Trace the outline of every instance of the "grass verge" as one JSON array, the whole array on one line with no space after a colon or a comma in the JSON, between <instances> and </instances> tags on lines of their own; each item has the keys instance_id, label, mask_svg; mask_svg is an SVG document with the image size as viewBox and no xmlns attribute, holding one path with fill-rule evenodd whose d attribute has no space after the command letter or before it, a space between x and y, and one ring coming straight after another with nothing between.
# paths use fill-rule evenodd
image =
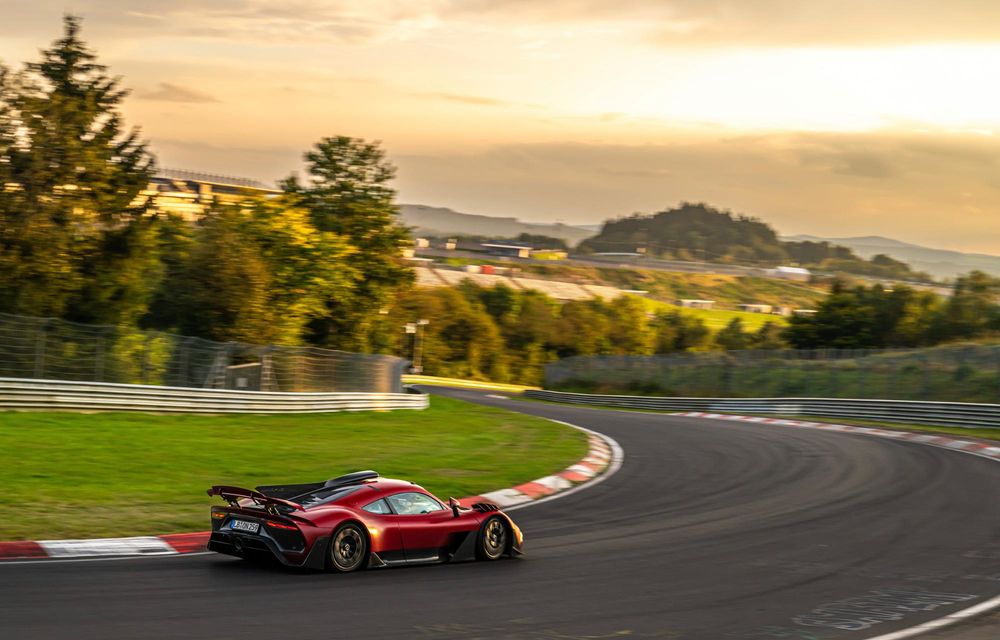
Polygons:
<instances>
[{"instance_id":1,"label":"grass verge","mask_svg":"<svg viewBox=\"0 0 1000 640\"><path fill-rule=\"evenodd\" d=\"M76 538L157 534L208 529L209 498L204 491L214 483L251 487L261 484L314 481L369 467L385 475L413 480L441 497L474 495L528 481L559 471L583 457L587 449L586 436L579 431L535 417L435 396L429 410L297 415L237 415L215 416L112 413L0 412L0 513L0 540Z\"/></svg>"}]
</instances>

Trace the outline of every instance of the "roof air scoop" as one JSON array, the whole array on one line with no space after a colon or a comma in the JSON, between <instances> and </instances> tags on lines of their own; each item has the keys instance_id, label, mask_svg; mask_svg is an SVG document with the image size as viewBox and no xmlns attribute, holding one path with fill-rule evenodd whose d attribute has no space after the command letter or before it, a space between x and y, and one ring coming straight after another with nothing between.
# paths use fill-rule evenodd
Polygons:
<instances>
[{"instance_id":1,"label":"roof air scoop","mask_svg":"<svg viewBox=\"0 0 1000 640\"><path fill-rule=\"evenodd\" d=\"M378 479L379 475L376 471L370 470L364 470L351 473L327 480L324 484L324 487L332 487L359 483L368 480Z\"/></svg>"}]
</instances>

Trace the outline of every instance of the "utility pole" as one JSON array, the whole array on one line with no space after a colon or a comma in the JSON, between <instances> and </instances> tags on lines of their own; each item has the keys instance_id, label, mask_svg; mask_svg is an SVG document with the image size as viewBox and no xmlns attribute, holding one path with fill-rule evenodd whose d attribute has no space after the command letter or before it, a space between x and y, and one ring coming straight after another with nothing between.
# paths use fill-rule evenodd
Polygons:
<instances>
[{"instance_id":1,"label":"utility pole","mask_svg":"<svg viewBox=\"0 0 1000 640\"><path fill-rule=\"evenodd\" d=\"M410 374L418 374L422 373L422 369L421 360L422 354L421 350L422 346L422 328L429 324L429 320L425 319L421 319L414 323L408 323L404 325L404 329L407 334L413 334L413 344L411 356L412 365L410 369Z\"/></svg>"}]
</instances>

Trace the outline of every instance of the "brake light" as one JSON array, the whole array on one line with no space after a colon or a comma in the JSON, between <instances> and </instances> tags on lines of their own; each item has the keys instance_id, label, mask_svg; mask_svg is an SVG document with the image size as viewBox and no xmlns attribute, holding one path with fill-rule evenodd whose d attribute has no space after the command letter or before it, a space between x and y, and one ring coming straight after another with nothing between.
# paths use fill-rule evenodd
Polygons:
<instances>
[{"instance_id":1,"label":"brake light","mask_svg":"<svg viewBox=\"0 0 1000 640\"><path fill-rule=\"evenodd\" d=\"M224 518L226 514L223 512L212 512L211 517L215 519L220 519Z\"/></svg>"},{"instance_id":2,"label":"brake light","mask_svg":"<svg viewBox=\"0 0 1000 640\"><path fill-rule=\"evenodd\" d=\"M266 523L268 527L277 529L290 530L298 530L297 526L271 521L267 521Z\"/></svg>"}]
</instances>

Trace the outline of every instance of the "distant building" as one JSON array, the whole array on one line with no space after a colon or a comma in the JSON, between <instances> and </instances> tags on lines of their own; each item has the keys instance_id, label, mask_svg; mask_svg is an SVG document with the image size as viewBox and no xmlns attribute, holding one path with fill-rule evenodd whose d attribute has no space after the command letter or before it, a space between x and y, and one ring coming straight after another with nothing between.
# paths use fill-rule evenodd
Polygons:
<instances>
[{"instance_id":1,"label":"distant building","mask_svg":"<svg viewBox=\"0 0 1000 640\"><path fill-rule=\"evenodd\" d=\"M801 281L805 282L810 280L812 274L809 270L801 267L781 266L767 271L768 275L777 278L796 281Z\"/></svg>"},{"instance_id":2,"label":"distant building","mask_svg":"<svg viewBox=\"0 0 1000 640\"><path fill-rule=\"evenodd\" d=\"M818 310L808 309L796 309L792 311L792 315L799 316L812 316L816 314Z\"/></svg>"},{"instance_id":3,"label":"distant building","mask_svg":"<svg viewBox=\"0 0 1000 640\"><path fill-rule=\"evenodd\" d=\"M164 169L152 178L146 189L141 191L137 199L137 204L148 204L152 210L161 213L177 215L188 221L198 221L215 205L222 204L235 205L250 197L271 197L281 194L280 190L271 188L255 180L179 170Z\"/></svg>"},{"instance_id":4,"label":"distant building","mask_svg":"<svg viewBox=\"0 0 1000 640\"><path fill-rule=\"evenodd\" d=\"M562 250L548 249L541 249L539 250L532 250L530 253L530 257L534 259L547 260L565 260L568 256L568 252Z\"/></svg>"},{"instance_id":5,"label":"distant building","mask_svg":"<svg viewBox=\"0 0 1000 640\"><path fill-rule=\"evenodd\" d=\"M529 258L532 250L531 246L527 246L508 244L499 244L485 243L480 246L492 255L507 257L522 258Z\"/></svg>"},{"instance_id":6,"label":"distant building","mask_svg":"<svg viewBox=\"0 0 1000 640\"><path fill-rule=\"evenodd\" d=\"M457 239L453 238L450 238L445 241L444 248L446 250L455 250L458 243Z\"/></svg>"},{"instance_id":7,"label":"distant building","mask_svg":"<svg viewBox=\"0 0 1000 640\"><path fill-rule=\"evenodd\" d=\"M715 303L715 300L687 299L681 299L677 301L677 305L685 308L704 309L712 309Z\"/></svg>"},{"instance_id":8,"label":"distant building","mask_svg":"<svg viewBox=\"0 0 1000 640\"><path fill-rule=\"evenodd\" d=\"M640 257L644 255L645 251L641 252L596 252L592 254L592 256L603 257Z\"/></svg>"},{"instance_id":9,"label":"distant building","mask_svg":"<svg viewBox=\"0 0 1000 640\"><path fill-rule=\"evenodd\" d=\"M737 307L740 310L745 312L767 314L771 314L774 306L766 304L738 304Z\"/></svg>"},{"instance_id":10,"label":"distant building","mask_svg":"<svg viewBox=\"0 0 1000 640\"><path fill-rule=\"evenodd\" d=\"M423 248L429 248L430 244L427 238L418 237L414 239L414 247L418 249Z\"/></svg>"}]
</instances>

